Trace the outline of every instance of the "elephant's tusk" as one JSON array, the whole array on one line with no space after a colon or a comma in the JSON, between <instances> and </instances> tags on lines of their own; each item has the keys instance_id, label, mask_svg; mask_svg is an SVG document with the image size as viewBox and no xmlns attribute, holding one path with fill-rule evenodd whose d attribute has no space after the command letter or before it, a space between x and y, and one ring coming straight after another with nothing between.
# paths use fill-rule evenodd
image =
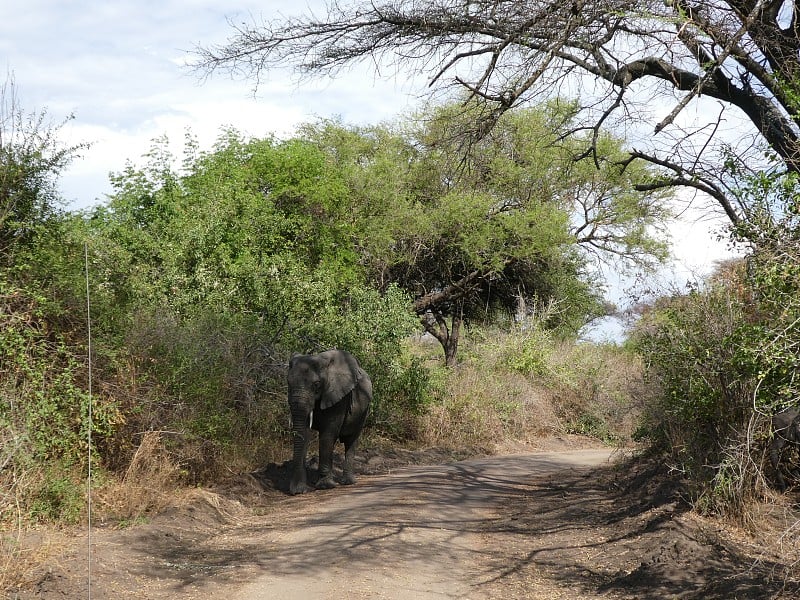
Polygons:
<instances>
[{"instance_id":1,"label":"elephant's tusk","mask_svg":"<svg viewBox=\"0 0 800 600\"><path fill-rule=\"evenodd\" d=\"M313 409L310 413L309 418L309 428L312 428L313 426Z\"/></svg>"}]
</instances>

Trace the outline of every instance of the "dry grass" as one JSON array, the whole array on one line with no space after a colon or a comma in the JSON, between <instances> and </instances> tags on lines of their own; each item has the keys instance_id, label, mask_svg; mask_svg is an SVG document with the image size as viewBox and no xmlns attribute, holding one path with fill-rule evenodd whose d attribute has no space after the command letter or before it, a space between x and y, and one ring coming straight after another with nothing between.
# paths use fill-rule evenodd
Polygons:
<instances>
[{"instance_id":1,"label":"dry grass","mask_svg":"<svg viewBox=\"0 0 800 600\"><path fill-rule=\"evenodd\" d=\"M42 486L46 476L41 469L35 468L26 469L10 466L1 473L0 480L2 519L0 519L0 592L24 588L34 581L41 566L46 563L57 550L52 540L53 536L35 526L28 513L29 496Z\"/></svg>"},{"instance_id":2,"label":"dry grass","mask_svg":"<svg viewBox=\"0 0 800 600\"><path fill-rule=\"evenodd\" d=\"M95 492L94 506L98 518L122 523L133 522L149 513L161 510L173 502L181 479L181 471L165 447L161 432L151 431L143 434L141 441L123 477L108 482Z\"/></svg>"},{"instance_id":3,"label":"dry grass","mask_svg":"<svg viewBox=\"0 0 800 600\"><path fill-rule=\"evenodd\" d=\"M639 358L615 346L586 344L558 344L550 356L548 372L540 378L543 388L547 390L553 409L562 421L563 426L575 433L582 433L622 443L629 442L640 423L640 418L646 399L654 392L644 380L644 368Z\"/></svg>"},{"instance_id":4,"label":"dry grass","mask_svg":"<svg viewBox=\"0 0 800 600\"><path fill-rule=\"evenodd\" d=\"M19 530L10 532L0 531L0 538L0 592L4 592L27 588L35 581L42 565L47 563L59 549L48 537L42 535L35 531L24 531Z\"/></svg>"},{"instance_id":5,"label":"dry grass","mask_svg":"<svg viewBox=\"0 0 800 600\"><path fill-rule=\"evenodd\" d=\"M488 449L505 440L529 443L545 436L573 433L587 435L608 442L627 443L638 425L643 401L648 393L640 360L618 347L588 344L557 343L541 332L516 331L508 332L473 333L463 346L461 365L446 373L440 401L429 406L418 427L422 441L431 445L449 447L478 446Z\"/></svg>"},{"instance_id":6,"label":"dry grass","mask_svg":"<svg viewBox=\"0 0 800 600\"><path fill-rule=\"evenodd\" d=\"M505 438L523 440L549 434L558 429L558 421L540 390L523 376L515 374L498 375L484 370L475 364L463 364L449 374L446 395L441 403L430 407L421 427L421 436L425 443L436 446L459 447L465 444L489 449Z\"/></svg>"}]
</instances>

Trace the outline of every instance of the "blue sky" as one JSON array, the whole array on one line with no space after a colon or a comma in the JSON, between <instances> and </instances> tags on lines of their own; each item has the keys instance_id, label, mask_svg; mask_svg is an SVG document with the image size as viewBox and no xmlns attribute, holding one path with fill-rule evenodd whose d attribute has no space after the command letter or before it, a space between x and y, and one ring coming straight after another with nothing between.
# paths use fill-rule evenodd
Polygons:
<instances>
[{"instance_id":1,"label":"blue sky","mask_svg":"<svg viewBox=\"0 0 800 600\"><path fill-rule=\"evenodd\" d=\"M62 179L62 190L71 207L80 208L101 202L109 191L108 173L122 170L127 159L137 163L155 138L166 134L179 152L187 127L198 137L202 148L209 148L223 127L233 126L248 135L289 134L298 124L322 117L340 116L350 123L372 123L392 119L419 104L406 81L376 79L370 71L356 69L339 78L297 84L288 72L274 72L254 97L252 82L234 80L222 75L203 82L184 65L195 47L223 42L232 32L228 20L245 21L314 10L323 13L324 1L293 2L284 0L222 2L211 0L112 0L105 2L45 0L0 0L0 67L13 76L21 105L28 111L45 109L55 123L71 114L75 117L64 130L65 143L89 142L93 146L76 161Z\"/></svg>"}]
</instances>

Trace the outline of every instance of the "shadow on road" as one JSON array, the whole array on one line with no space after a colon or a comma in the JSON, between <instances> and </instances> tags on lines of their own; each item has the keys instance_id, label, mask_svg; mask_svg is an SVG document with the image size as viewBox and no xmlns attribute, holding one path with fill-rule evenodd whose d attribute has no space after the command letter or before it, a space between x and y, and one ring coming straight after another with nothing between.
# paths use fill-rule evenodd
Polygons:
<instances>
[{"instance_id":1,"label":"shadow on road","mask_svg":"<svg viewBox=\"0 0 800 600\"><path fill-rule=\"evenodd\" d=\"M586 597L636 598L642 600L661 600L665 598L741 599L798 598L798 581L787 578L791 566L766 559L757 560L741 551L690 513L680 484L657 466L633 461L590 471L545 476L531 482L529 489L510 494L505 502L500 521L488 525L487 530L492 543L504 546L500 556L488 565L487 573L495 573L483 583L488 597L528 598L528 583L537 577L545 577L564 589Z\"/></svg>"},{"instance_id":2,"label":"shadow on road","mask_svg":"<svg viewBox=\"0 0 800 600\"><path fill-rule=\"evenodd\" d=\"M639 489L620 487L613 467L577 467L589 456L575 453L497 457L432 467L414 467L389 475L364 478L355 486L278 499L263 515L230 519L224 527L204 521L205 511L199 510L194 523L171 524L169 520L131 535L129 543L149 561L129 566L135 574L167 580L175 593L213 583L218 587L268 577L277 582L284 578L357 580L375 578L397 585L426 585L444 598L531 598L532 583L544 579L565 590L580 590L584 597L651 598L778 598L782 592L785 565L767 562L756 563L693 526L671 484L660 490L654 474L642 473ZM598 464L605 462L596 455L591 460Z\"/></svg>"}]
</instances>

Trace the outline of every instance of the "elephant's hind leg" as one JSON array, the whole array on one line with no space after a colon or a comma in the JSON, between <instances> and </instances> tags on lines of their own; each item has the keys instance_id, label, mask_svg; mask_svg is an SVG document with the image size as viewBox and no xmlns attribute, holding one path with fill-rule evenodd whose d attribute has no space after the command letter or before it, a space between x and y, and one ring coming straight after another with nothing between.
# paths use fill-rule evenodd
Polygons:
<instances>
[{"instance_id":1,"label":"elephant's hind leg","mask_svg":"<svg viewBox=\"0 0 800 600\"><path fill-rule=\"evenodd\" d=\"M318 489L330 489L338 486L333 476L332 464L333 460L333 451L336 439L336 435L326 432L320 432L319 443L319 478L315 487Z\"/></svg>"},{"instance_id":2,"label":"elephant's hind leg","mask_svg":"<svg viewBox=\"0 0 800 600\"><path fill-rule=\"evenodd\" d=\"M345 485L351 485L356 483L356 479L354 475L353 468L354 459L360 435L360 432L351 436L346 437L341 441L344 443L345 449L342 478L342 483Z\"/></svg>"}]
</instances>

